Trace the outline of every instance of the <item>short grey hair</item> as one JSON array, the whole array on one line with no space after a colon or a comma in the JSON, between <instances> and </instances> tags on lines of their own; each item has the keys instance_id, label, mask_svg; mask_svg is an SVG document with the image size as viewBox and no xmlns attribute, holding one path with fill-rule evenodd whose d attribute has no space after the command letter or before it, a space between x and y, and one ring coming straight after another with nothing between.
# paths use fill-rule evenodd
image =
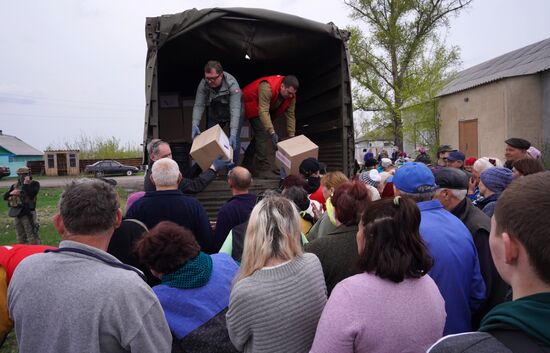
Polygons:
<instances>
[{"instance_id":1,"label":"short grey hair","mask_svg":"<svg viewBox=\"0 0 550 353\"><path fill-rule=\"evenodd\" d=\"M147 145L147 150L149 157L158 155L159 146L165 144L169 145L168 144L168 143L160 139L152 139Z\"/></svg>"},{"instance_id":2,"label":"short grey hair","mask_svg":"<svg viewBox=\"0 0 550 353\"><path fill-rule=\"evenodd\" d=\"M170 158L163 158L154 162L151 175L156 186L170 186L178 184L178 179L180 172L178 164Z\"/></svg>"},{"instance_id":3,"label":"short grey hair","mask_svg":"<svg viewBox=\"0 0 550 353\"><path fill-rule=\"evenodd\" d=\"M467 195L467 190L465 189L453 189L445 188L441 188L436 190L436 195L440 193L443 189L445 189L452 193L456 199L457 198L460 201L464 200Z\"/></svg>"},{"instance_id":4,"label":"short grey hair","mask_svg":"<svg viewBox=\"0 0 550 353\"><path fill-rule=\"evenodd\" d=\"M114 187L110 184L101 180L97 180L84 178L73 182L66 187L59 200L59 211L62 218L65 229L72 234L79 235L95 235L104 232L115 224L117 212L120 206L118 196Z\"/></svg>"},{"instance_id":5,"label":"short grey hair","mask_svg":"<svg viewBox=\"0 0 550 353\"><path fill-rule=\"evenodd\" d=\"M401 196L406 196L412 198L416 203L421 202L428 201L432 200L435 194L435 191L432 191L420 193L410 193L399 190Z\"/></svg>"}]
</instances>

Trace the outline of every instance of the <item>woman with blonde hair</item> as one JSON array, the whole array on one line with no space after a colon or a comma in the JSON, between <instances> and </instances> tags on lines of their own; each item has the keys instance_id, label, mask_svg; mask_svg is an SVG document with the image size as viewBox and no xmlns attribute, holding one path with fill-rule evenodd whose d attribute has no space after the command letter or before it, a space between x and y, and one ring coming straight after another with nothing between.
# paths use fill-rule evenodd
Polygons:
<instances>
[{"instance_id":1,"label":"woman with blonde hair","mask_svg":"<svg viewBox=\"0 0 550 353\"><path fill-rule=\"evenodd\" d=\"M334 209L332 202L332 196L334 195L334 191L341 185L349 181L349 180L340 170L335 172L330 172L323 176L321 180L321 186L323 195L326 201L325 206L327 211L321 214L322 210L315 210L318 219L307 235L308 240L311 241L322 235L326 235L337 227L331 221L330 217L333 217Z\"/></svg>"},{"instance_id":2,"label":"woman with blonde hair","mask_svg":"<svg viewBox=\"0 0 550 353\"><path fill-rule=\"evenodd\" d=\"M241 267L238 273L231 293L229 308L227 315L227 325L231 341L239 351L250 352L308 352L313 341L317 324L326 301L326 288L320 262L314 254L303 253L300 241L299 215L296 208L290 200L275 194L269 194L254 207L251 214L245 238Z\"/></svg>"}]
</instances>

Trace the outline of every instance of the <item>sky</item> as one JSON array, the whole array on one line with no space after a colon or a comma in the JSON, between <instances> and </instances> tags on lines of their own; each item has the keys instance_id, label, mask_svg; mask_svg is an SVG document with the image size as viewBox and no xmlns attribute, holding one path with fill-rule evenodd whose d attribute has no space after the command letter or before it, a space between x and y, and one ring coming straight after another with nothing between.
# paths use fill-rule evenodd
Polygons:
<instances>
[{"instance_id":1,"label":"sky","mask_svg":"<svg viewBox=\"0 0 550 353\"><path fill-rule=\"evenodd\" d=\"M144 31L145 18L180 12L190 8L231 7L256 7L260 4L272 10L288 13L324 23L332 22L341 28L354 23L349 17L349 11L342 0L305 0L260 2L247 0L235 1L109 0L39 0L11 1L5 0L0 2L0 127L4 134L16 136L41 151L48 146L61 147L64 141L75 141L83 134L90 137L116 137L124 144L139 145L143 138L145 95L144 81L146 46ZM547 15L550 11L550 0L474 0L470 7L451 20L444 39L448 45L456 45L461 49L462 68L467 68L508 52L550 37L550 27L547 23Z\"/></svg>"}]
</instances>

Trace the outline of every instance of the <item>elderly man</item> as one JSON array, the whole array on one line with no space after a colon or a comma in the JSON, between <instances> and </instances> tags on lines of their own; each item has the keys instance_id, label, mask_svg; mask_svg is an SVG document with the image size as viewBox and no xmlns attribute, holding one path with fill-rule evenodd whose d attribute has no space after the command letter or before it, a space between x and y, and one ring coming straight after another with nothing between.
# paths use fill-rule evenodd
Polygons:
<instances>
[{"instance_id":1,"label":"elderly man","mask_svg":"<svg viewBox=\"0 0 550 353\"><path fill-rule=\"evenodd\" d=\"M231 165L232 161L225 161L221 159L215 160L210 168L203 172L194 179L182 178L177 188L184 194L193 194L198 193L205 189L212 180L216 177L217 173L223 169L227 168ZM153 139L147 146L150 163L144 178L144 189L146 192L155 190L155 186L151 181L151 168L154 162L163 158L172 158L172 152L169 144L163 140L157 139Z\"/></svg>"},{"instance_id":2,"label":"elderly man","mask_svg":"<svg viewBox=\"0 0 550 353\"><path fill-rule=\"evenodd\" d=\"M38 195L40 188L40 182L33 180L28 167L21 167L16 170L18 177L17 182L10 187L8 191L4 194L4 200L7 200L10 208L8 215L14 218L17 242L21 244L40 244L39 229L39 225L35 209Z\"/></svg>"},{"instance_id":3,"label":"elderly man","mask_svg":"<svg viewBox=\"0 0 550 353\"><path fill-rule=\"evenodd\" d=\"M437 155L437 165L441 167L443 167L447 166L447 158L450 152L455 151L450 145L442 145L438 147L436 157Z\"/></svg>"},{"instance_id":4,"label":"elderly man","mask_svg":"<svg viewBox=\"0 0 550 353\"><path fill-rule=\"evenodd\" d=\"M428 353L439 353L462 352L466 353L483 352L548 352L550 347L550 260L548 253L550 238L547 233L550 226L550 202L550 172L542 172L527 176L513 183L504 191L497 204L492 222L489 243L496 267L504 280L511 285L513 292L513 301L504 303L494 308L483 318L479 332L445 337L430 349Z\"/></svg>"},{"instance_id":5,"label":"elderly man","mask_svg":"<svg viewBox=\"0 0 550 353\"><path fill-rule=\"evenodd\" d=\"M505 162L504 166L511 170L514 162L520 159L528 157L527 150L531 147L531 143L525 139L519 138L510 138L505 141L506 145L505 152Z\"/></svg>"},{"instance_id":6,"label":"elderly man","mask_svg":"<svg viewBox=\"0 0 550 353\"><path fill-rule=\"evenodd\" d=\"M460 169L462 170L464 169L464 165L465 157L464 153L458 150L454 151L452 151L447 154L447 162L446 166L452 168Z\"/></svg>"},{"instance_id":7,"label":"elderly man","mask_svg":"<svg viewBox=\"0 0 550 353\"><path fill-rule=\"evenodd\" d=\"M270 170L270 164L267 157L267 144L270 139L274 150L276 150L279 138L274 128L272 121L282 115L286 119L287 133L289 137L293 137L295 133L296 120L295 115L296 93L299 87L299 81L295 76L291 75L285 76L278 75L259 78L242 89L245 108L245 115L254 132L254 136L245 153L243 164L250 169L253 165L253 158L256 158L257 163L255 176L270 178L273 176Z\"/></svg>"},{"instance_id":8,"label":"elderly man","mask_svg":"<svg viewBox=\"0 0 550 353\"><path fill-rule=\"evenodd\" d=\"M214 235L214 240L213 249L216 253L221 247L230 231L236 226L247 221L256 202L256 195L249 192L252 181L251 173L245 168L241 167L235 167L228 173L228 184L231 190L232 196L221 208L218 213Z\"/></svg>"},{"instance_id":9,"label":"elderly man","mask_svg":"<svg viewBox=\"0 0 550 353\"><path fill-rule=\"evenodd\" d=\"M19 264L11 280L8 294L10 315L14 320L19 352L64 353L85 352L170 352L172 339L163 311L156 296L142 279L143 274L131 266L125 265L106 252L113 230L120 224L122 217L117 193L111 185L99 180L83 179L69 184L59 201L59 213L54 216L54 226L62 237L59 249L29 257Z\"/></svg>"},{"instance_id":10,"label":"elderly man","mask_svg":"<svg viewBox=\"0 0 550 353\"><path fill-rule=\"evenodd\" d=\"M200 82L197 88L192 117L192 136L193 140L200 133L199 126L205 108L207 108L207 129L217 124L223 128L230 121L230 133L229 142L234 151L234 160L237 164L240 151L240 132L244 115L244 110L242 104L242 94L237 80L230 74L224 71L219 61L209 60L204 67L204 77Z\"/></svg>"},{"instance_id":11,"label":"elderly man","mask_svg":"<svg viewBox=\"0 0 550 353\"><path fill-rule=\"evenodd\" d=\"M208 217L203 207L196 199L186 196L178 189L178 185L181 184L182 176L176 162L169 158L163 158L158 160L154 163L152 168L151 179L156 188L156 191L149 191L141 198L134 203L131 208L127 211L126 218L136 219L142 222L150 229L162 221L171 221L191 230L204 252L213 253L211 230Z\"/></svg>"},{"instance_id":12,"label":"elderly man","mask_svg":"<svg viewBox=\"0 0 550 353\"><path fill-rule=\"evenodd\" d=\"M487 290L487 300L474 315L472 322L474 330L478 328L481 318L491 309L505 300L509 287L501 278L497 271L492 258L489 246L490 222L490 218L479 209L472 204L471 200L466 197L469 181L468 177L458 169L452 168L444 168L436 174L435 179L436 183L439 187L436 191L435 198L440 201L446 210L450 212L462 221L469 230L473 238L477 251L480 264L480 268Z\"/></svg>"},{"instance_id":13,"label":"elderly man","mask_svg":"<svg viewBox=\"0 0 550 353\"><path fill-rule=\"evenodd\" d=\"M429 274L437 285L445 301L447 317L445 326L444 334L466 332L471 330L471 315L485 299L485 286L480 272L480 268L475 246L470 233L461 221L443 208L442 204L437 200L432 200L436 189L435 178L430 169L424 164L410 161L397 170L393 179L394 191L397 196L406 196L411 197L416 201L421 214L420 232L434 260L434 265Z\"/></svg>"}]
</instances>

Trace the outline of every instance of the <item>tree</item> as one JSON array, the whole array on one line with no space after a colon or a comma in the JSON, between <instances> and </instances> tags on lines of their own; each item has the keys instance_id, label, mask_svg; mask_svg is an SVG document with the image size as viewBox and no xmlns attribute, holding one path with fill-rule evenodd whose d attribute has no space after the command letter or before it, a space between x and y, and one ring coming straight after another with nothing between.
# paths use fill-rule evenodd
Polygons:
<instances>
[{"instance_id":1,"label":"tree","mask_svg":"<svg viewBox=\"0 0 550 353\"><path fill-rule=\"evenodd\" d=\"M403 130L405 139L408 137L410 141L416 148L421 146L428 147L432 152L436 150L439 143L439 122L437 105L438 101L437 94L453 79L456 74L455 68L459 65L459 61L458 48L454 47L449 49L437 40L434 39L432 48L427 49L423 52L418 65L411 73L410 77L414 84L406 86L414 88L415 92L407 92L406 95L410 97L408 104L401 109L403 120Z\"/></svg>"},{"instance_id":2,"label":"tree","mask_svg":"<svg viewBox=\"0 0 550 353\"><path fill-rule=\"evenodd\" d=\"M356 109L373 111L384 127L390 128L394 137L394 144L403 149L403 108L423 103L422 98L426 96L426 72L430 71L432 64L440 65L439 73L443 73L458 62L458 48L447 49L439 40L438 30L448 26L448 18L470 4L472 0L344 0L352 10L351 17L366 24L369 37L365 36L359 27L351 27L350 51L352 59L351 74L360 87L354 95ZM430 47L434 48L433 52L436 56L425 56L424 51ZM434 86L430 86L432 98L437 94Z\"/></svg>"},{"instance_id":3,"label":"tree","mask_svg":"<svg viewBox=\"0 0 550 353\"><path fill-rule=\"evenodd\" d=\"M114 136L108 137L91 137L82 132L81 132L80 136L73 141L69 141L66 139L61 142L52 143L46 148L47 150L54 149L80 150L80 159L106 159L129 158L142 157L142 152L140 146L136 144L127 143L126 145L122 145L120 139Z\"/></svg>"}]
</instances>

